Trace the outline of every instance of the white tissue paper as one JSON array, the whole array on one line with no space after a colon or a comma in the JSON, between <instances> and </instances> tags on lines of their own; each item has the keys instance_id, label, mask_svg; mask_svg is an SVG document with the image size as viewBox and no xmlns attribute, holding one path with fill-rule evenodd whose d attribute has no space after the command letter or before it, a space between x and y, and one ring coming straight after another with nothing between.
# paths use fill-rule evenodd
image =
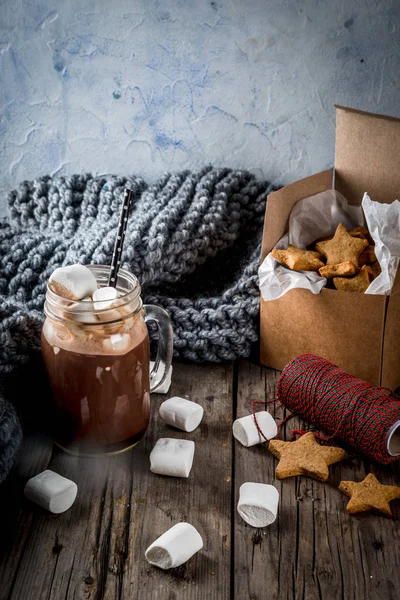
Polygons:
<instances>
[{"instance_id":1,"label":"white tissue paper","mask_svg":"<svg viewBox=\"0 0 400 600\"><path fill-rule=\"evenodd\" d=\"M286 249L291 244L303 250L317 239L334 234L340 221L348 230L364 224L362 207L349 205L345 197L335 190L328 190L299 201L294 207L289 217L289 232L275 245L276 249ZM309 289L313 294L318 294L328 281L324 278L319 276L318 272L304 271L293 271L278 262L270 253L264 260L258 271L260 290L264 301L274 300L282 296L291 289L298 288Z\"/></svg>"},{"instance_id":2,"label":"white tissue paper","mask_svg":"<svg viewBox=\"0 0 400 600\"><path fill-rule=\"evenodd\" d=\"M369 231L375 243L375 253L382 270L381 274L372 281L365 293L368 294L389 294L393 285L400 260L400 201L396 200L390 204L385 204L372 201L366 192L362 202L362 206Z\"/></svg>"}]
</instances>

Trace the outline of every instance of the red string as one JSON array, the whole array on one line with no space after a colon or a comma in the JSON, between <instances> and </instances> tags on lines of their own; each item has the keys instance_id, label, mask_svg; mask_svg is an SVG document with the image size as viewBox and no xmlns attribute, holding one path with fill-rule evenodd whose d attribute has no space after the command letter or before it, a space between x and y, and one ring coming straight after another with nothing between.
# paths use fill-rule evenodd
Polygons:
<instances>
[{"instance_id":1,"label":"red string","mask_svg":"<svg viewBox=\"0 0 400 600\"><path fill-rule=\"evenodd\" d=\"M252 413L259 434L268 441L258 424L256 413L256 406L273 404L277 401L293 412L279 422L278 431L282 429L290 419L298 414L329 434L324 437L318 433L314 433L315 437L325 443L335 439L342 441L357 454L363 454L382 464L390 464L400 458L389 455L386 448L386 436L389 429L400 417L400 398L388 389L374 386L352 376L328 361L317 356L308 354L297 357L285 367L278 382L276 399L268 401L252 401ZM298 435L304 435L307 431L300 429L293 429L291 436L292 441Z\"/></svg>"},{"instance_id":2,"label":"red string","mask_svg":"<svg viewBox=\"0 0 400 600\"><path fill-rule=\"evenodd\" d=\"M322 358L310 354L297 357L286 366L278 382L276 399L293 413L301 416L329 434L328 438L315 434L317 438L327 443L334 438L340 440L358 454L363 454L374 460L383 464L389 464L400 458L389 455L386 448L386 436L389 429L400 417L400 398L388 389L371 385L354 377ZM292 431L292 436L305 434L303 430L296 429ZM292 414L281 421L279 429L294 415Z\"/></svg>"},{"instance_id":3,"label":"red string","mask_svg":"<svg viewBox=\"0 0 400 600\"><path fill-rule=\"evenodd\" d=\"M252 404L252 412L255 424L258 432L264 439L264 440L268 442L268 438L265 435L261 429L257 420L256 413L254 408L256 404L261 404L265 407L268 404L270 404L274 402L274 400L270 401L253 401Z\"/></svg>"},{"instance_id":4,"label":"red string","mask_svg":"<svg viewBox=\"0 0 400 600\"><path fill-rule=\"evenodd\" d=\"M296 429L292 430L292 440L296 438L294 437L297 435L300 435L301 436L309 432L306 430L305 430ZM323 442L329 442L331 438L327 438L322 436L321 435L314 432L314 437L318 439Z\"/></svg>"},{"instance_id":5,"label":"red string","mask_svg":"<svg viewBox=\"0 0 400 600\"><path fill-rule=\"evenodd\" d=\"M265 435L259 425L257 418L257 414L255 410L255 405L261 405L265 407L270 404L275 404L276 399L268 401L252 401L252 412L255 424L258 432L260 436L264 438L265 441L269 442L268 438ZM297 415L291 414L282 419L278 426L278 431L292 418ZM303 435L308 432L306 430L294 429L291 435L292 435L291 439L294 440L296 435ZM314 433L314 436L318 439L324 442L328 442L330 438L326 438L318 434Z\"/></svg>"}]
</instances>

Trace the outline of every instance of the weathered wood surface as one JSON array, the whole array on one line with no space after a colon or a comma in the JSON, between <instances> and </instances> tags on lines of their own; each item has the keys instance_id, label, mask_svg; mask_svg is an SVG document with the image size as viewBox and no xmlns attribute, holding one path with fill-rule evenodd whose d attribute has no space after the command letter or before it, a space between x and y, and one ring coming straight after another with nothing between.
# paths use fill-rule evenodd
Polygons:
<instances>
[{"instance_id":1,"label":"weathered wood surface","mask_svg":"<svg viewBox=\"0 0 400 600\"><path fill-rule=\"evenodd\" d=\"M190 435L166 426L158 416L157 406L166 397L154 395L152 399L152 421L144 440L131 452L106 459L81 459L56 451L46 439L27 440L18 470L3 489L0 523L0 544L3 550L3 559L0 566L0 600L81 600L169 600L180 599L229 598L230 590L231 478L232 366L191 366L175 365L171 395L187 395L205 408L205 418L201 427ZM179 521L188 521L196 527L203 537L204 547L192 560L174 571L164 572L150 566L144 558L145 548L167 529ZM27 478L47 468L51 469L77 482L79 491L77 500L71 509L62 515L49 515L25 501L21 501L23 485ZM189 438L195 441L196 449L192 472L188 479L161 477L150 472L148 454L159 437Z\"/></svg>"},{"instance_id":2,"label":"weathered wood surface","mask_svg":"<svg viewBox=\"0 0 400 600\"><path fill-rule=\"evenodd\" d=\"M132 452L108 459L78 459L54 450L46 438L30 438L26 440L19 465L0 489L0 600L229 600L314 600L390 600L400 598L400 526L400 503L393 502L394 521L376 516L350 517L345 511L347 499L337 488L340 479L362 479L371 469L383 483L400 484L398 468L382 469L355 459L333 466L328 485L304 477L277 482L274 475L276 460L263 444L246 450L231 435L232 418L248 414L252 400L273 400L278 373L242 360L236 367L224 366L175 365L171 395L187 395L205 407L205 418L200 428L189 435L162 424L156 409L165 396L154 396L152 420L145 438ZM149 565L144 558L145 548L164 531L179 520L187 520L197 527L204 539L204 548L184 566L165 573ZM76 481L79 487L79 496L72 509L59 516L47 514L23 499L23 486L27 478L46 468L50 468ZM278 520L268 528L254 530L241 520L236 511L240 485L247 480L275 484L281 495ZM161 477L150 473L148 455L156 439L169 436L190 438L196 442L194 467L188 480ZM298 418L290 420L283 434L289 439L292 428L305 425ZM283 416L282 410L271 406L278 422Z\"/></svg>"},{"instance_id":3,"label":"weathered wood surface","mask_svg":"<svg viewBox=\"0 0 400 600\"><path fill-rule=\"evenodd\" d=\"M372 515L350 516L344 511L348 499L337 488L340 480L362 480L370 470L384 483L400 485L398 467L380 468L365 461L353 459L331 466L329 481L325 484L303 476L280 481L275 479L274 472L277 461L263 444L248 449L235 442L234 466L235 498L237 503L240 485L246 481L274 484L280 494L278 519L269 527L257 530L248 526L235 514L234 554L235 570L234 582L236 599L267 600L315 600L394 600L400 598L400 525L400 503L392 502L394 520ZM273 400L278 373L244 361L239 366L237 402L237 417L248 415L252 400ZM291 429L304 428L306 422L294 417L286 425L281 438L291 440ZM273 413L279 423L286 414L280 407ZM267 410L274 411L274 405Z\"/></svg>"}]
</instances>

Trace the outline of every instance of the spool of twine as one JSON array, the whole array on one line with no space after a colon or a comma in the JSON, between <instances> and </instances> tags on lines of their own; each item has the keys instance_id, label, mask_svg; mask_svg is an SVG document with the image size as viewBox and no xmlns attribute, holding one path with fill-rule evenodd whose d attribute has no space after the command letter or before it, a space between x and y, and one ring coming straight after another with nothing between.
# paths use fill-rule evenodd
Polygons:
<instances>
[{"instance_id":1,"label":"spool of twine","mask_svg":"<svg viewBox=\"0 0 400 600\"><path fill-rule=\"evenodd\" d=\"M284 368L277 385L277 399L287 408L329 434L327 441L335 438L341 441L355 453L364 455L381 464L390 464L400 459L400 398L390 390L370 384L353 376L324 359L314 355L306 354L295 358Z\"/></svg>"}]
</instances>

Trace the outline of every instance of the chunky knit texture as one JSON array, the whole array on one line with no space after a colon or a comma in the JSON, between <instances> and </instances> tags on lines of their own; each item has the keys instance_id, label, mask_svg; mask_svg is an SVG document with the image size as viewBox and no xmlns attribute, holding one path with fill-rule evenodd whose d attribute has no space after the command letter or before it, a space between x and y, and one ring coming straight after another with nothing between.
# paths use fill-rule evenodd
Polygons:
<instances>
[{"instance_id":1,"label":"chunky knit texture","mask_svg":"<svg viewBox=\"0 0 400 600\"><path fill-rule=\"evenodd\" d=\"M166 175L151 187L138 177L94 177L88 175L54 178L47 177L31 182L26 181L9 194L10 217L0 225L0 374L9 373L39 350L46 285L53 270L61 265L100 263L110 264L124 187L130 187L135 193L126 235L122 266L136 274L141 284L144 302L162 306L168 311L174 325L174 356L196 361L219 361L248 356L252 343L257 340L259 297L257 276L266 198L273 188L270 183L257 181L251 173L207 167L200 171Z\"/></svg>"},{"instance_id":2,"label":"chunky knit texture","mask_svg":"<svg viewBox=\"0 0 400 600\"><path fill-rule=\"evenodd\" d=\"M75 176L56 179L45 177L33 182L25 182L9 195L10 220L3 223L0 233L0 293L2 297L0 319L0 373L12 370L16 362L24 361L32 350L38 350L47 280L56 267L76 263L110 263L124 187L128 186L136 192L128 224L122 265L136 274L141 283L144 302L160 305L168 311L173 321L175 356L195 361L222 361L247 356L252 342L256 341L259 304L257 273L266 197L273 187L268 183L256 181L253 175L245 172L206 168L199 172L167 175L150 188L139 178Z\"/></svg>"},{"instance_id":3,"label":"chunky knit texture","mask_svg":"<svg viewBox=\"0 0 400 600\"><path fill-rule=\"evenodd\" d=\"M16 412L13 406L0 395L0 483L4 480L12 466L22 438L22 432L20 423L17 417Z\"/></svg>"}]
</instances>

